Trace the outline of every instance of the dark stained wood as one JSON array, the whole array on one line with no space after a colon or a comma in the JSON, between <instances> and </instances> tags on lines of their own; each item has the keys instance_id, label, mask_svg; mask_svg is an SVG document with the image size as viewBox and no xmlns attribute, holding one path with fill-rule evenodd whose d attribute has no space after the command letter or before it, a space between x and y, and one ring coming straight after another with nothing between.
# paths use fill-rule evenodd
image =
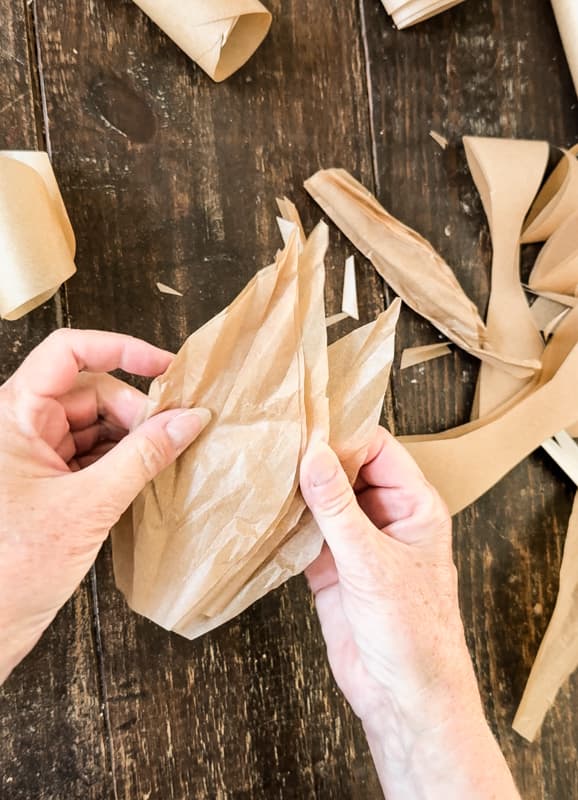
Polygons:
<instances>
[{"instance_id":1,"label":"dark stained wood","mask_svg":"<svg viewBox=\"0 0 578 800\"><path fill-rule=\"evenodd\" d=\"M126 331L174 349L196 328L228 303L257 269L270 261L280 241L275 222L275 196L286 193L295 198L310 226L320 214L301 189L302 180L321 166L344 166L377 192L387 208L430 238L446 257L482 310L487 300L490 246L485 219L459 143L463 133L540 137L568 146L578 138L575 98L547 0L467 3L408 32L396 32L378 0L268 2L275 16L272 33L248 65L224 84L214 85L128 0L46 0L36 5L36 28L23 13L29 4L0 0L0 146L41 147L43 123L49 133L55 167L78 236L78 271L61 298L19 323L0 325L4 378L36 341L59 323ZM336 690L327 667L321 636L303 578L295 579L225 627L192 644L129 612L113 583L109 550L105 547L92 582L82 586L43 641L0 693L0 794L2 798L244 799L305 798L372 800L381 796L359 725ZM527 799L565 798L578 795L576 681L571 680L548 719L540 741L530 747L510 731L511 719L552 608L572 489L544 455L535 454L455 521L455 551L460 575L463 616L488 715ZM441 429L467 418L477 367L473 360L459 354L394 375L387 417L398 433ZM358 259L362 320L372 319L383 306L384 290L371 266ZM336 233L328 263L327 313L337 312L344 259L352 250ZM397 348L436 340L436 332L405 309ZM158 294L156 280L184 291L183 299ZM443 152L429 136L430 127L448 136L451 145ZM46 97L46 120L40 104L40 87ZM352 327L344 322L333 337Z\"/></svg>"},{"instance_id":2,"label":"dark stained wood","mask_svg":"<svg viewBox=\"0 0 578 800\"><path fill-rule=\"evenodd\" d=\"M98 666L93 638L93 608L88 581L59 615L32 655L24 661L0 690L0 797L12 800L55 798L89 798L101 800L110 796L111 783L100 700ZM45 149L31 13L27 18L26 2L0 1L0 149ZM18 322L0 322L1 381L6 379L29 351L51 331L65 323L64 298L58 297Z\"/></svg>"},{"instance_id":3,"label":"dark stained wood","mask_svg":"<svg viewBox=\"0 0 578 800\"><path fill-rule=\"evenodd\" d=\"M491 244L481 203L470 176L460 142L464 134L544 139L566 147L578 139L576 99L548 0L467 3L400 35L388 25L377 2L362 0L370 74L377 181L380 197L388 209L429 238L454 268L465 289L484 312L488 294ZM578 681L573 677L545 723L541 739L531 746L511 730L512 719L555 601L562 548L574 488L544 454L535 453L455 521L455 554L459 569L462 611L487 713L526 800L577 797ZM396 431L404 433L442 429L468 420L477 364L460 352L439 361L393 374ZM402 316L398 346L436 341L437 332L407 309ZM446 136L451 143L444 152L429 136L430 128Z\"/></svg>"}]
</instances>

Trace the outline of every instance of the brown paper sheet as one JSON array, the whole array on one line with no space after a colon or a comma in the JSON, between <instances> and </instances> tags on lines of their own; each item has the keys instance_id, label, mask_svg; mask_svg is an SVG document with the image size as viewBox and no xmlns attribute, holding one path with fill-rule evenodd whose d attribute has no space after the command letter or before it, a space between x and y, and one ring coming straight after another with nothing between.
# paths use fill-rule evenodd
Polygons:
<instances>
[{"instance_id":1,"label":"brown paper sheet","mask_svg":"<svg viewBox=\"0 0 578 800\"><path fill-rule=\"evenodd\" d=\"M578 94L578 3L574 0L552 0L552 4L558 27L576 91Z\"/></svg>"},{"instance_id":2,"label":"brown paper sheet","mask_svg":"<svg viewBox=\"0 0 578 800\"><path fill-rule=\"evenodd\" d=\"M573 482L578 486L578 446L574 440L567 431L561 431L541 444L543 448Z\"/></svg>"},{"instance_id":3,"label":"brown paper sheet","mask_svg":"<svg viewBox=\"0 0 578 800\"><path fill-rule=\"evenodd\" d=\"M194 61L216 82L225 80L247 62L265 38L271 25L271 13L257 0L195 0L189 3L182 0L134 0L141 9Z\"/></svg>"},{"instance_id":4,"label":"brown paper sheet","mask_svg":"<svg viewBox=\"0 0 578 800\"><path fill-rule=\"evenodd\" d=\"M534 290L576 296L578 287L578 210L565 220L549 238L544 245L537 258L529 278L529 286Z\"/></svg>"},{"instance_id":5,"label":"brown paper sheet","mask_svg":"<svg viewBox=\"0 0 578 800\"><path fill-rule=\"evenodd\" d=\"M520 240L523 222L542 182L550 150L547 142L465 136L463 140L468 163L488 220L493 248L491 279L491 290L486 319L488 347L497 352L507 352L522 360L541 359L544 341L535 327L526 297L520 281ZM501 405L504 401L518 393L528 378L521 378L507 373L491 364L482 363L476 393L476 415L483 416Z\"/></svg>"},{"instance_id":6,"label":"brown paper sheet","mask_svg":"<svg viewBox=\"0 0 578 800\"><path fill-rule=\"evenodd\" d=\"M157 288L160 293L179 297L183 297L183 293L161 282L157 282L156 285Z\"/></svg>"},{"instance_id":7,"label":"brown paper sheet","mask_svg":"<svg viewBox=\"0 0 578 800\"><path fill-rule=\"evenodd\" d=\"M45 152L0 151L0 242L2 246L2 258L0 266L0 315L6 320L16 320L40 305L53 296L62 284L75 273L75 237L48 156Z\"/></svg>"},{"instance_id":8,"label":"brown paper sheet","mask_svg":"<svg viewBox=\"0 0 578 800\"><path fill-rule=\"evenodd\" d=\"M404 349L401 356L400 369L402 370L451 354L451 350L449 346L449 342L440 342L432 344L413 347Z\"/></svg>"},{"instance_id":9,"label":"brown paper sheet","mask_svg":"<svg viewBox=\"0 0 578 800\"><path fill-rule=\"evenodd\" d=\"M393 19L394 23L398 29L404 29L418 23L426 20L462 2L464 0L382 0L384 6Z\"/></svg>"},{"instance_id":10,"label":"brown paper sheet","mask_svg":"<svg viewBox=\"0 0 578 800\"><path fill-rule=\"evenodd\" d=\"M520 704L513 723L514 730L527 739L533 741L548 710L554 702L559 689L578 666L578 572L576 568L578 561L578 495L576 495L568 527L560 574L560 583L556 606L535 660Z\"/></svg>"},{"instance_id":11,"label":"brown paper sheet","mask_svg":"<svg viewBox=\"0 0 578 800\"><path fill-rule=\"evenodd\" d=\"M427 319L446 336L466 351L513 374L522 377L531 376L539 367L539 360L519 360L512 354L492 351L487 347L485 326L475 306L465 294L449 266L425 239L390 215L366 189L345 171L340 169L321 170L305 182L305 188L346 236L373 264L382 277L413 310Z\"/></svg>"},{"instance_id":12,"label":"brown paper sheet","mask_svg":"<svg viewBox=\"0 0 578 800\"><path fill-rule=\"evenodd\" d=\"M292 201L286 197L281 198L277 198L276 202L282 219L289 223L295 224L298 228L301 245L304 246L307 238L304 229L298 210ZM284 225L283 230L287 230Z\"/></svg>"},{"instance_id":13,"label":"brown paper sheet","mask_svg":"<svg viewBox=\"0 0 578 800\"><path fill-rule=\"evenodd\" d=\"M542 242L549 238L569 216L575 213L578 206L578 144L568 151L563 151L561 159L544 184L532 206L525 223L522 238L522 243Z\"/></svg>"},{"instance_id":14,"label":"brown paper sheet","mask_svg":"<svg viewBox=\"0 0 578 800\"><path fill-rule=\"evenodd\" d=\"M320 532L301 521L305 506L298 489L299 463L308 445L316 438L327 440L331 418L332 437L345 461L369 446L368 427L377 425L392 358L397 304L371 325L354 332L335 351L339 363L332 359L332 372L339 371L340 395L329 381L330 406L327 399L328 364L323 301L324 256L327 245L327 228L320 224L308 240L300 255L296 231L273 266L261 271L231 305L188 339L168 371L151 386L148 415L172 407L201 405L210 408L214 419L199 441L150 485L133 504L132 512L113 533L115 578L134 610L191 639L223 623L311 562L320 551Z\"/></svg>"}]
</instances>

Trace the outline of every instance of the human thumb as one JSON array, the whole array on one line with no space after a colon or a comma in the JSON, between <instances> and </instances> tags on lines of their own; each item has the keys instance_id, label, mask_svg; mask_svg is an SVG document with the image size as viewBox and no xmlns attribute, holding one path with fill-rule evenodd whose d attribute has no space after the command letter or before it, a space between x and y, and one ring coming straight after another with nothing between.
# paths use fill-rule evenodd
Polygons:
<instances>
[{"instance_id":1,"label":"human thumb","mask_svg":"<svg viewBox=\"0 0 578 800\"><path fill-rule=\"evenodd\" d=\"M346 570L356 562L366 561L368 554L368 546L374 533L370 522L359 506L351 485L336 455L329 446L323 443L315 443L309 449L302 460L300 480L302 494L314 517L334 557L339 571Z\"/></svg>"},{"instance_id":2,"label":"human thumb","mask_svg":"<svg viewBox=\"0 0 578 800\"><path fill-rule=\"evenodd\" d=\"M155 478L160 472L176 460L199 435L210 422L211 412L203 407L190 410L179 409L164 412L148 419L123 439L103 457L76 475L87 482L89 494L102 507L110 510L112 516L118 518L128 507L148 482Z\"/></svg>"}]
</instances>

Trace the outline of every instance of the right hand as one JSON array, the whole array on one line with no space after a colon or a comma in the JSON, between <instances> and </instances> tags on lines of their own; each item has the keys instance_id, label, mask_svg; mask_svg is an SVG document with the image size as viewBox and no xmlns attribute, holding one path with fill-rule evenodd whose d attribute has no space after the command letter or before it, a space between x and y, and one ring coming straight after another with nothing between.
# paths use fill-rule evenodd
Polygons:
<instances>
[{"instance_id":1,"label":"right hand","mask_svg":"<svg viewBox=\"0 0 578 800\"><path fill-rule=\"evenodd\" d=\"M456 570L452 560L451 521L441 498L428 483L405 449L381 427L377 432L357 481L354 493L335 454L325 444L314 445L303 460L301 475L302 492L326 540L322 553L307 571L335 679L364 725L387 798L403 797L454 798L518 798L514 784L485 720L459 611Z\"/></svg>"}]
</instances>

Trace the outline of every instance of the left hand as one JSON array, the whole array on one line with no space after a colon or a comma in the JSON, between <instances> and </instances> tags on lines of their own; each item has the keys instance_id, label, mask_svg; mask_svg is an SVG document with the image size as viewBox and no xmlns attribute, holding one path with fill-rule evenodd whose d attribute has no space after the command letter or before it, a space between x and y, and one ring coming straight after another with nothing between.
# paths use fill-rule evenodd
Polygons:
<instances>
[{"instance_id":1,"label":"left hand","mask_svg":"<svg viewBox=\"0 0 578 800\"><path fill-rule=\"evenodd\" d=\"M210 418L207 409L176 409L154 416L128 434L145 410L146 395L106 373L117 368L150 378L164 372L174 356L131 336L93 331L60 330L56 332L39 345L0 389L0 623L0 683L32 647L89 570L109 532L145 484L167 466L198 436Z\"/></svg>"}]
</instances>

